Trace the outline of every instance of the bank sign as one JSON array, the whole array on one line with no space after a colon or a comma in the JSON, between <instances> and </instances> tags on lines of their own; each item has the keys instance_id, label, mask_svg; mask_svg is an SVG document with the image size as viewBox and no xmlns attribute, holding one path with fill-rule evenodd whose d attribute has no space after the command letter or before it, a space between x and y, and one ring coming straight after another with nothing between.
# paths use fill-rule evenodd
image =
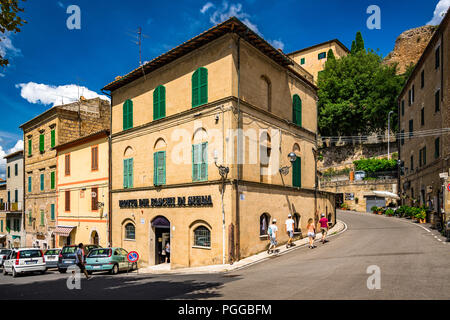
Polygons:
<instances>
[{"instance_id":1,"label":"bank sign","mask_svg":"<svg viewBox=\"0 0 450 320\"><path fill-rule=\"evenodd\" d=\"M210 194L206 196L199 196L179 197L158 198L144 199L119 200L119 206L121 209L126 208L147 208L170 207L199 207L212 206L212 199Z\"/></svg>"}]
</instances>

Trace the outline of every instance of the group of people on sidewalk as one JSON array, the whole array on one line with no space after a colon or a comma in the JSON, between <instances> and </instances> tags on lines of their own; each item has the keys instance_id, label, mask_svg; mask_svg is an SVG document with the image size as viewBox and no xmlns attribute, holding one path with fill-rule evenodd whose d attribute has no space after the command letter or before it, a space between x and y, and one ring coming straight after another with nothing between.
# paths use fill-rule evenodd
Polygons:
<instances>
[{"instance_id":1,"label":"group of people on sidewalk","mask_svg":"<svg viewBox=\"0 0 450 320\"><path fill-rule=\"evenodd\" d=\"M277 237L278 231L277 220L273 219L271 224L268 228L268 234L270 242L269 244L268 253L269 254L273 253L277 245ZM285 222L285 230L289 238L286 244L286 249L294 245L293 241L294 235L294 227L295 223L293 219L291 214L289 213L288 218ZM307 235L309 239L309 248L315 248L314 242L316 237L316 228L314 222L312 218L309 218L307 226ZM320 226L320 230L322 234L322 243L327 242L326 238L329 228L329 221L323 212L319 221Z\"/></svg>"}]
</instances>

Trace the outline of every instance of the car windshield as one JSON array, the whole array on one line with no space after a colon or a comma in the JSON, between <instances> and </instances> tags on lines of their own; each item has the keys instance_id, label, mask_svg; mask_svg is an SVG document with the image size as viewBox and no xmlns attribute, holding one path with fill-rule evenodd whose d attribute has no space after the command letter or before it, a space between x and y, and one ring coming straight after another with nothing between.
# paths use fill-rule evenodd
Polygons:
<instances>
[{"instance_id":1,"label":"car windshield","mask_svg":"<svg viewBox=\"0 0 450 320\"><path fill-rule=\"evenodd\" d=\"M50 249L52 250L47 250L45 253L45 255L56 255L60 252L59 251L58 249Z\"/></svg>"},{"instance_id":2,"label":"car windshield","mask_svg":"<svg viewBox=\"0 0 450 320\"><path fill-rule=\"evenodd\" d=\"M11 250L3 249L4 250L0 250L0 254L9 254L7 253L11 252Z\"/></svg>"},{"instance_id":3,"label":"car windshield","mask_svg":"<svg viewBox=\"0 0 450 320\"><path fill-rule=\"evenodd\" d=\"M100 249L94 249L89 253L88 257L91 258L103 257L107 257L111 255L111 249L102 248Z\"/></svg>"},{"instance_id":4,"label":"car windshield","mask_svg":"<svg viewBox=\"0 0 450 320\"><path fill-rule=\"evenodd\" d=\"M68 254L75 253L77 249L77 247L75 246L67 246L69 247L64 247L62 250L62 254Z\"/></svg>"},{"instance_id":5,"label":"car windshield","mask_svg":"<svg viewBox=\"0 0 450 320\"><path fill-rule=\"evenodd\" d=\"M20 259L27 258L33 258L42 257L42 252L39 250L24 250L20 251Z\"/></svg>"}]
</instances>

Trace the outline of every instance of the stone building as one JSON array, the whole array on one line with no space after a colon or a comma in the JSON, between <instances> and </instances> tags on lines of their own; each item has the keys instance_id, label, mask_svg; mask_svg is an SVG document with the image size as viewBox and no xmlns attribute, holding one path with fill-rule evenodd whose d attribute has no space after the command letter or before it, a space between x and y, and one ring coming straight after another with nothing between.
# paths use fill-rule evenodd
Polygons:
<instances>
[{"instance_id":1,"label":"stone building","mask_svg":"<svg viewBox=\"0 0 450 320\"><path fill-rule=\"evenodd\" d=\"M318 77L319 72L323 70L328 57L327 56L330 49L332 50L336 58L337 59L341 57L345 56L350 52L348 48L344 45L337 39L329 41L311 46L288 54L288 56L292 59L299 65L310 73L314 78L314 82L317 83Z\"/></svg>"},{"instance_id":2,"label":"stone building","mask_svg":"<svg viewBox=\"0 0 450 320\"><path fill-rule=\"evenodd\" d=\"M109 178L109 130L103 130L55 147L57 154L57 217L56 242L59 247L69 244L77 244L81 242L85 244L95 244L106 248L110 244L108 231L109 223L109 190L108 186Z\"/></svg>"},{"instance_id":3,"label":"stone building","mask_svg":"<svg viewBox=\"0 0 450 320\"><path fill-rule=\"evenodd\" d=\"M7 198L5 210L5 222L7 235L6 236L6 247L13 248L11 247L17 248L25 245L25 241L23 223L23 182L24 184L23 175L23 149L3 157L6 159L6 182Z\"/></svg>"},{"instance_id":4,"label":"stone building","mask_svg":"<svg viewBox=\"0 0 450 320\"><path fill-rule=\"evenodd\" d=\"M399 126L402 138L398 140L399 148L399 155L404 164L404 173L400 179L400 194L405 204L409 205L426 204L439 213L441 213L443 193L442 184L444 184L438 175L449 171L450 139L448 132L442 133L442 129L448 129L450 125L450 87L449 83L450 77L450 42L449 13L447 13L441 24L434 33L400 95L398 100Z\"/></svg>"},{"instance_id":5,"label":"stone building","mask_svg":"<svg viewBox=\"0 0 450 320\"><path fill-rule=\"evenodd\" d=\"M0 248L2 247L6 247L6 239L7 235L6 228L6 211L7 207L6 200L7 198L6 181L0 178Z\"/></svg>"},{"instance_id":6,"label":"stone building","mask_svg":"<svg viewBox=\"0 0 450 320\"><path fill-rule=\"evenodd\" d=\"M112 245L138 251L142 265L152 265L164 262L160 252L168 241L171 246L171 268L217 264L237 260L266 250L268 245L267 228L274 217L278 220L281 244L287 240L283 225L289 213L294 216L296 237L304 237L308 218L318 219L317 213L324 212L335 222L334 194L317 191L315 175L316 166L315 155L317 131L317 89L308 73L287 56L273 47L239 20L233 17L182 44L109 84L103 89L111 92L112 110L111 145L111 173ZM291 153L293 163L287 156Z\"/></svg>"},{"instance_id":7,"label":"stone building","mask_svg":"<svg viewBox=\"0 0 450 320\"><path fill-rule=\"evenodd\" d=\"M44 248L55 247L56 243L56 233L55 235L57 204L56 182L57 171L56 146L105 129L109 129L110 121L110 106L108 101L97 98L85 100L82 96L79 101L61 106L55 106L20 126L24 134L24 144L25 206L26 245Z\"/></svg>"}]
</instances>

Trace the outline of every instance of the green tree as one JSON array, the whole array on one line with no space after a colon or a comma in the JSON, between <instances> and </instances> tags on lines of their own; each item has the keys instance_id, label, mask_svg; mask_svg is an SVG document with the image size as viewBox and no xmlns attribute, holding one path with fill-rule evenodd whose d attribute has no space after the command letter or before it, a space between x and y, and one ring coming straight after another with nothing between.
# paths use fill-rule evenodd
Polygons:
<instances>
[{"instance_id":1,"label":"green tree","mask_svg":"<svg viewBox=\"0 0 450 320\"><path fill-rule=\"evenodd\" d=\"M330 48L327 54L328 60L332 59L335 60L335 56L333 50L331 49Z\"/></svg>"},{"instance_id":2,"label":"green tree","mask_svg":"<svg viewBox=\"0 0 450 320\"><path fill-rule=\"evenodd\" d=\"M392 129L397 130L397 97L405 81L405 77L396 75L397 65L389 66L382 64L382 58L372 50L359 50L354 53L339 59L330 59L325 63L325 68L318 77L319 97L319 130L322 136L334 136L367 135L375 132L380 133L386 129L388 113L392 110L395 114L391 117Z\"/></svg>"},{"instance_id":3,"label":"green tree","mask_svg":"<svg viewBox=\"0 0 450 320\"><path fill-rule=\"evenodd\" d=\"M359 30L356 34L356 38L355 40L356 48L355 46L356 52L366 49L365 48L364 41L362 35L360 31Z\"/></svg>"},{"instance_id":4,"label":"green tree","mask_svg":"<svg viewBox=\"0 0 450 320\"><path fill-rule=\"evenodd\" d=\"M18 13L24 11L23 8L19 8L19 0L0 0L0 34L5 34L6 31L13 32L15 33L20 32L20 28L26 21L18 16ZM0 66L4 67L9 64L8 58L7 60L0 53ZM0 37L0 41L2 41L2 37ZM21 1L27 1L23 0Z\"/></svg>"},{"instance_id":5,"label":"green tree","mask_svg":"<svg viewBox=\"0 0 450 320\"><path fill-rule=\"evenodd\" d=\"M356 51L356 44L355 40L352 41L351 50L351 54L354 54Z\"/></svg>"}]
</instances>

